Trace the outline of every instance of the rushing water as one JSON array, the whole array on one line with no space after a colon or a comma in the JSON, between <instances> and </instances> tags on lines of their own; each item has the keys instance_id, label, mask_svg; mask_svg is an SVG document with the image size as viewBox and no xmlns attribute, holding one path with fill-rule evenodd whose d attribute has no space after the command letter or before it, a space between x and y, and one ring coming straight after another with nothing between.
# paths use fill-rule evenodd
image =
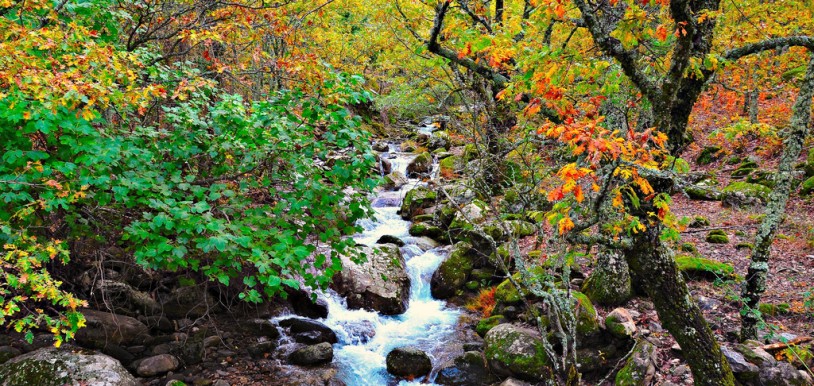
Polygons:
<instances>
[{"instance_id":1,"label":"rushing water","mask_svg":"<svg viewBox=\"0 0 814 386\"><path fill-rule=\"evenodd\" d=\"M412 178L407 185L397 192L381 192L380 197L390 198L382 201L386 206L375 207L375 219L360 222L365 231L354 236L357 242L372 246L383 235L391 235L402 239L406 245L400 249L407 263L407 269L411 282L411 291L407 310L403 315L387 316L364 310L349 310L342 298L331 292L324 295L329 307L329 315L323 322L334 330L339 338L339 343L334 346L335 363L339 366L341 379L351 386L378 386L396 383L395 378L386 372L385 357L392 349L402 346L416 346L430 354L450 339L460 312L446 306L445 302L433 299L430 293L430 277L447 255L447 249L437 248L424 251L416 244L416 239L408 234L410 223L401 219L397 212L404 194L421 182ZM406 175L406 167L415 155L395 154L395 148L391 146L391 153L397 156L391 159L392 169ZM420 384L416 382L400 381L399 385Z\"/></svg>"}]
</instances>

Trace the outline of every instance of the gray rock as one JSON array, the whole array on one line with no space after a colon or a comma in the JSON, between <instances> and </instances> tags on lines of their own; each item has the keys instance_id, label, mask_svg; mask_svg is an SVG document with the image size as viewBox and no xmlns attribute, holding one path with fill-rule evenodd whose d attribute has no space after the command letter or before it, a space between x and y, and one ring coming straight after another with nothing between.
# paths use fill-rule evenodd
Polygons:
<instances>
[{"instance_id":1,"label":"gray rock","mask_svg":"<svg viewBox=\"0 0 814 386\"><path fill-rule=\"evenodd\" d=\"M408 164L407 171L407 176L415 178L423 174L427 174L431 171L432 167L432 162L433 160L430 154L425 152L425 153L420 154L413 160Z\"/></svg>"},{"instance_id":2,"label":"gray rock","mask_svg":"<svg viewBox=\"0 0 814 386\"><path fill-rule=\"evenodd\" d=\"M500 386L532 386L531 384L526 382L522 381L512 378L509 378L500 384Z\"/></svg>"},{"instance_id":3,"label":"gray rock","mask_svg":"<svg viewBox=\"0 0 814 386\"><path fill-rule=\"evenodd\" d=\"M261 358L268 354L272 353L277 347L277 342L267 341L265 342L261 342L250 346L247 350L252 357L257 358Z\"/></svg>"},{"instance_id":4,"label":"gray rock","mask_svg":"<svg viewBox=\"0 0 814 386\"><path fill-rule=\"evenodd\" d=\"M333 349L330 343L325 342L314 345L303 347L293 352L289 357L289 362L296 365L307 366L317 365L331 362L333 358Z\"/></svg>"},{"instance_id":5,"label":"gray rock","mask_svg":"<svg viewBox=\"0 0 814 386\"><path fill-rule=\"evenodd\" d=\"M22 353L21 351L13 347L9 346L0 346L0 364L2 364L17 356L21 355Z\"/></svg>"},{"instance_id":6,"label":"gray rock","mask_svg":"<svg viewBox=\"0 0 814 386\"><path fill-rule=\"evenodd\" d=\"M398 247L391 244L378 245L379 253L375 253L373 249L365 246L366 261L360 264L355 263L347 256L341 256L343 269L335 275L333 279L332 288L347 299L348 307L352 309L366 309L376 311L386 315L393 315L405 312L409 298L410 280L406 271L406 263Z\"/></svg>"},{"instance_id":7,"label":"gray rock","mask_svg":"<svg viewBox=\"0 0 814 386\"><path fill-rule=\"evenodd\" d=\"M86 320L86 327L79 330L76 335L76 342L82 346L94 348L102 348L108 345L132 345L143 343L145 339L150 338L148 327L136 319L131 317L99 311L85 309L81 311Z\"/></svg>"},{"instance_id":8,"label":"gray rock","mask_svg":"<svg viewBox=\"0 0 814 386\"><path fill-rule=\"evenodd\" d=\"M414 347L401 347L393 350L386 356L386 365L388 373L399 376L414 378L423 376L429 373L432 369L431 361L428 355L419 349Z\"/></svg>"},{"instance_id":9,"label":"gray rock","mask_svg":"<svg viewBox=\"0 0 814 386\"><path fill-rule=\"evenodd\" d=\"M177 369L180 365L180 361L175 356L168 354L161 354L150 357L144 359L139 362L136 372L140 377L150 377L164 374L170 371Z\"/></svg>"},{"instance_id":10,"label":"gray rock","mask_svg":"<svg viewBox=\"0 0 814 386\"><path fill-rule=\"evenodd\" d=\"M760 370L756 365L749 362L746 359L741 353L728 347L722 346L721 350L730 365L735 376L742 382L756 379Z\"/></svg>"},{"instance_id":11,"label":"gray rock","mask_svg":"<svg viewBox=\"0 0 814 386\"><path fill-rule=\"evenodd\" d=\"M800 372L790 364L786 362L779 362L773 366L767 366L760 369L759 376L759 383L763 386L812 386L811 378L806 374Z\"/></svg>"},{"instance_id":12,"label":"gray rock","mask_svg":"<svg viewBox=\"0 0 814 386\"><path fill-rule=\"evenodd\" d=\"M14 358L5 363L0 365L0 386L34 385L39 386L56 386L85 384L97 386L137 386L136 380L119 362L108 356L101 354L88 355L66 350L61 350L51 347L40 349Z\"/></svg>"}]
</instances>

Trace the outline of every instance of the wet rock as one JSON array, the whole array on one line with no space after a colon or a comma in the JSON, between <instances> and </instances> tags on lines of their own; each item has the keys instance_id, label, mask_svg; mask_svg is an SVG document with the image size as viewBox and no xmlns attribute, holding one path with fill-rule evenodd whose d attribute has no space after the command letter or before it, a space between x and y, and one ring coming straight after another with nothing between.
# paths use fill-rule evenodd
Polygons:
<instances>
[{"instance_id":1,"label":"wet rock","mask_svg":"<svg viewBox=\"0 0 814 386\"><path fill-rule=\"evenodd\" d=\"M429 237L434 239L438 239L445 233L440 227L436 226L426 223L415 223L410 226L409 231L409 235L416 237Z\"/></svg>"},{"instance_id":2,"label":"wet rock","mask_svg":"<svg viewBox=\"0 0 814 386\"><path fill-rule=\"evenodd\" d=\"M656 371L656 357L657 351L655 346L651 343L642 339L637 342L633 352L615 378L615 386L643 386L650 385Z\"/></svg>"},{"instance_id":3,"label":"wet rock","mask_svg":"<svg viewBox=\"0 0 814 386\"><path fill-rule=\"evenodd\" d=\"M613 251L601 251L598 256L596 267L589 277L585 281L582 287L582 291L594 302L601 305L612 306L623 304L629 300L632 296L632 287L628 264L624 257Z\"/></svg>"},{"instance_id":4,"label":"wet rock","mask_svg":"<svg viewBox=\"0 0 814 386\"><path fill-rule=\"evenodd\" d=\"M197 318L210 313L218 312L221 308L217 300L202 287L194 286L181 287L176 288L169 294L162 299L162 306L164 311L167 316L174 319L187 318Z\"/></svg>"},{"instance_id":5,"label":"wet rock","mask_svg":"<svg viewBox=\"0 0 814 386\"><path fill-rule=\"evenodd\" d=\"M394 171L386 175L383 179L382 185L385 190L389 190L393 191L398 190L402 187L408 183L408 179L402 174L398 171Z\"/></svg>"},{"instance_id":6,"label":"wet rock","mask_svg":"<svg viewBox=\"0 0 814 386\"><path fill-rule=\"evenodd\" d=\"M452 248L447 258L439 265L438 269L434 272L430 282L432 297L439 299L446 299L455 295L465 284L473 268L474 262L474 258L471 244L466 242L458 242Z\"/></svg>"},{"instance_id":7,"label":"wet rock","mask_svg":"<svg viewBox=\"0 0 814 386\"><path fill-rule=\"evenodd\" d=\"M422 251L427 251L439 247L439 242L435 240L428 237L418 237L413 240L415 245Z\"/></svg>"},{"instance_id":8,"label":"wet rock","mask_svg":"<svg viewBox=\"0 0 814 386\"><path fill-rule=\"evenodd\" d=\"M529 222L521 220L507 220L488 223L483 226L483 230L493 238L496 242L504 242L512 239L516 239L526 237L532 235L536 232L535 226Z\"/></svg>"},{"instance_id":9,"label":"wet rock","mask_svg":"<svg viewBox=\"0 0 814 386\"><path fill-rule=\"evenodd\" d=\"M405 245L404 241L403 241L397 237L390 235L383 235L375 242L378 244L393 244L402 247Z\"/></svg>"},{"instance_id":10,"label":"wet rock","mask_svg":"<svg viewBox=\"0 0 814 386\"><path fill-rule=\"evenodd\" d=\"M415 178L428 173L432 170L432 164L433 160L431 155L426 152L420 154L413 160L408 164L407 169L407 176L411 178Z\"/></svg>"},{"instance_id":11,"label":"wet rock","mask_svg":"<svg viewBox=\"0 0 814 386\"><path fill-rule=\"evenodd\" d=\"M631 339L637 334L637 328L631 315L625 308L617 308L607 315L605 319L605 325L610 334L616 338L624 340Z\"/></svg>"},{"instance_id":12,"label":"wet rock","mask_svg":"<svg viewBox=\"0 0 814 386\"><path fill-rule=\"evenodd\" d=\"M362 308L379 312L386 315L401 314L406 310L410 288L410 280L407 274L405 261L398 247L391 244L377 246L381 253L376 253L367 246L364 252L367 256L367 260L359 265L346 256L341 256L343 269L334 276L332 288L347 299L348 308L357 309Z\"/></svg>"},{"instance_id":13,"label":"wet rock","mask_svg":"<svg viewBox=\"0 0 814 386\"><path fill-rule=\"evenodd\" d=\"M101 348L110 344L117 345L132 345L141 343L146 339L150 337L148 327L144 324L136 319L131 317L99 311L85 309L81 311L86 319L86 327L79 330L76 335L76 342L83 346L93 348Z\"/></svg>"},{"instance_id":14,"label":"wet rock","mask_svg":"<svg viewBox=\"0 0 814 386\"><path fill-rule=\"evenodd\" d=\"M287 292L288 296L288 300L294 312L295 313L300 316L317 319L327 317L328 313L328 305L326 301L322 299L318 299L314 300L307 292L300 290L288 289Z\"/></svg>"},{"instance_id":15,"label":"wet rock","mask_svg":"<svg viewBox=\"0 0 814 386\"><path fill-rule=\"evenodd\" d=\"M482 352L484 347L483 342L465 342L467 343L463 343L463 348L464 352L474 351L477 352Z\"/></svg>"},{"instance_id":16,"label":"wet rock","mask_svg":"<svg viewBox=\"0 0 814 386\"><path fill-rule=\"evenodd\" d=\"M481 353L474 351L468 351L463 354L443 364L438 372L435 382L436 384L448 386L481 386L490 385L498 380L495 376L491 374Z\"/></svg>"},{"instance_id":17,"label":"wet rock","mask_svg":"<svg viewBox=\"0 0 814 386\"><path fill-rule=\"evenodd\" d=\"M494 373L500 376L510 376L529 381L543 381L551 378L552 372L549 359L545 351L541 338L533 331L509 324L501 324L491 329L485 336L485 349L484 353L490 367Z\"/></svg>"},{"instance_id":18,"label":"wet rock","mask_svg":"<svg viewBox=\"0 0 814 386\"><path fill-rule=\"evenodd\" d=\"M294 351L288 358L290 363L302 366L312 366L331 362L333 358L333 349L330 343L324 342L319 344L303 347Z\"/></svg>"},{"instance_id":19,"label":"wet rock","mask_svg":"<svg viewBox=\"0 0 814 386\"><path fill-rule=\"evenodd\" d=\"M376 141L372 143L372 150L379 152L385 152L389 151L389 145L387 142L383 141Z\"/></svg>"},{"instance_id":20,"label":"wet rock","mask_svg":"<svg viewBox=\"0 0 814 386\"><path fill-rule=\"evenodd\" d=\"M403 377L411 378L415 378L423 376L429 373L432 369L431 361L428 355L419 349L414 347L401 347L393 350L386 356L386 363L387 371L391 374Z\"/></svg>"},{"instance_id":21,"label":"wet rock","mask_svg":"<svg viewBox=\"0 0 814 386\"><path fill-rule=\"evenodd\" d=\"M61 350L50 347L40 349L14 358L5 363L0 365L0 386L34 385L41 386L54 386L86 384L97 386L134 386L138 384L133 376L116 360L108 356L101 354L87 355L67 350Z\"/></svg>"},{"instance_id":22,"label":"wet rock","mask_svg":"<svg viewBox=\"0 0 814 386\"><path fill-rule=\"evenodd\" d=\"M315 344L325 342L332 343L337 343L338 341L336 334L331 328L324 324L316 321L306 319L294 318L279 321L280 326L288 328L294 340L300 343L311 344Z\"/></svg>"}]
</instances>

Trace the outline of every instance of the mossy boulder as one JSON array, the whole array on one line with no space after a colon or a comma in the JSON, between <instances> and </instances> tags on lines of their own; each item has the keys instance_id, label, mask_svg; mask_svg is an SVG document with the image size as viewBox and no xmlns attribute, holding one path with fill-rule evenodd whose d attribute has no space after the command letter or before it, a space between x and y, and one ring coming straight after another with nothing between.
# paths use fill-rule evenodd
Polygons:
<instances>
[{"instance_id":1,"label":"mossy boulder","mask_svg":"<svg viewBox=\"0 0 814 386\"><path fill-rule=\"evenodd\" d=\"M705 240L709 243L716 244L725 244L729 243L729 238L725 231L718 229L709 232L707 235Z\"/></svg>"},{"instance_id":2,"label":"mossy boulder","mask_svg":"<svg viewBox=\"0 0 814 386\"><path fill-rule=\"evenodd\" d=\"M631 298L632 294L632 290L631 279L627 262L623 256L611 251L602 251L597 258L597 262L596 267L589 277L585 281L582 287L582 291L594 302L601 305L611 306L623 304Z\"/></svg>"},{"instance_id":3,"label":"mossy boulder","mask_svg":"<svg viewBox=\"0 0 814 386\"><path fill-rule=\"evenodd\" d=\"M700 278L713 279L723 277L732 277L734 274L734 269L732 265L725 263L697 256L682 255L675 258L679 270L691 278Z\"/></svg>"},{"instance_id":4,"label":"mossy boulder","mask_svg":"<svg viewBox=\"0 0 814 386\"><path fill-rule=\"evenodd\" d=\"M496 241L500 242L529 236L534 234L536 231L534 224L521 220L505 220L503 221L493 222L483 226L483 230L492 237Z\"/></svg>"},{"instance_id":5,"label":"mossy boulder","mask_svg":"<svg viewBox=\"0 0 814 386\"><path fill-rule=\"evenodd\" d=\"M735 246L736 250L752 250L754 249L754 245L751 243L746 242L742 242L740 243L739 243Z\"/></svg>"},{"instance_id":6,"label":"mossy boulder","mask_svg":"<svg viewBox=\"0 0 814 386\"><path fill-rule=\"evenodd\" d=\"M504 377L509 376L528 381L539 382L551 379L552 375L550 359L546 353L542 339L534 331L508 324L501 324L489 330L484 339L484 354L490 367L495 374Z\"/></svg>"},{"instance_id":7,"label":"mossy boulder","mask_svg":"<svg viewBox=\"0 0 814 386\"><path fill-rule=\"evenodd\" d=\"M436 192L424 186L419 186L407 192L403 200L400 210L401 217L404 219L409 219L418 214L423 209L432 206L436 201L438 197Z\"/></svg>"},{"instance_id":8,"label":"mossy boulder","mask_svg":"<svg viewBox=\"0 0 814 386\"><path fill-rule=\"evenodd\" d=\"M0 386L34 385L41 386L56 386L85 384L103 386L134 386L138 385L134 377L115 359L101 354L85 354L64 349L57 349L50 347L37 350L14 358L0 366Z\"/></svg>"},{"instance_id":9,"label":"mossy boulder","mask_svg":"<svg viewBox=\"0 0 814 386\"><path fill-rule=\"evenodd\" d=\"M474 351L466 351L462 355L458 356L453 359L446 362L441 365L434 383L439 385L450 386L488 386L500 381L497 377L489 371L480 352Z\"/></svg>"},{"instance_id":10,"label":"mossy boulder","mask_svg":"<svg viewBox=\"0 0 814 386\"><path fill-rule=\"evenodd\" d=\"M440 160L439 165L439 171L440 175L444 178L448 178L458 174L464 169L466 163L461 156L452 155L447 157Z\"/></svg>"},{"instance_id":11,"label":"mossy boulder","mask_svg":"<svg viewBox=\"0 0 814 386\"><path fill-rule=\"evenodd\" d=\"M696 163L699 165L707 165L712 163L720 158L721 146L709 146L704 148L696 159Z\"/></svg>"},{"instance_id":12,"label":"mossy boulder","mask_svg":"<svg viewBox=\"0 0 814 386\"><path fill-rule=\"evenodd\" d=\"M800 196L806 196L811 195L814 191L814 177L809 177L811 178L806 179L801 185L799 192Z\"/></svg>"},{"instance_id":13,"label":"mossy boulder","mask_svg":"<svg viewBox=\"0 0 814 386\"><path fill-rule=\"evenodd\" d=\"M456 211L452 221L449 225L450 232L453 232L461 230L469 230L473 229L473 224L480 224L485 220L488 209L488 205L480 200L476 199L471 202L463 206L460 210Z\"/></svg>"},{"instance_id":14,"label":"mossy boulder","mask_svg":"<svg viewBox=\"0 0 814 386\"><path fill-rule=\"evenodd\" d=\"M578 337L583 338L591 336L595 334L599 331L599 321L597 312L589 298L581 292L573 291L572 294L576 302L574 310L577 322L576 330L577 330Z\"/></svg>"},{"instance_id":15,"label":"mossy boulder","mask_svg":"<svg viewBox=\"0 0 814 386\"><path fill-rule=\"evenodd\" d=\"M432 167L432 163L433 159L431 153L425 152L420 154L408 164L407 171L407 176L413 178L419 177L419 176L427 174L431 171Z\"/></svg>"},{"instance_id":16,"label":"mossy boulder","mask_svg":"<svg viewBox=\"0 0 814 386\"><path fill-rule=\"evenodd\" d=\"M410 379L428 374L432 369L432 365L430 357L423 351L415 347L408 347L395 348L386 356L386 366L388 373L398 376L410 378Z\"/></svg>"},{"instance_id":17,"label":"mossy boulder","mask_svg":"<svg viewBox=\"0 0 814 386\"><path fill-rule=\"evenodd\" d=\"M495 292L495 298L496 302L504 305L515 304L522 302L522 297L520 293L510 279L506 279L498 285ZM516 273L512 275L515 281L520 281L520 273Z\"/></svg>"},{"instance_id":18,"label":"mossy boulder","mask_svg":"<svg viewBox=\"0 0 814 386\"><path fill-rule=\"evenodd\" d=\"M776 185L776 173L771 171L763 170L756 170L747 178L746 182L758 184L765 186L769 188L774 188Z\"/></svg>"},{"instance_id":19,"label":"mossy boulder","mask_svg":"<svg viewBox=\"0 0 814 386\"><path fill-rule=\"evenodd\" d=\"M495 315L482 319L477 323L475 331L479 336L483 337L487 334L489 330L500 324L506 323L509 321L502 315Z\"/></svg>"},{"instance_id":20,"label":"mossy boulder","mask_svg":"<svg viewBox=\"0 0 814 386\"><path fill-rule=\"evenodd\" d=\"M694 254L698 252L697 248L695 244L690 242L685 242L680 245L679 246L679 250L683 252L686 252Z\"/></svg>"},{"instance_id":21,"label":"mossy boulder","mask_svg":"<svg viewBox=\"0 0 814 386\"><path fill-rule=\"evenodd\" d=\"M762 315L776 316L790 313L791 309L790 305L787 303L779 303L775 304L767 303L760 303L758 308Z\"/></svg>"},{"instance_id":22,"label":"mossy boulder","mask_svg":"<svg viewBox=\"0 0 814 386\"><path fill-rule=\"evenodd\" d=\"M382 244L377 246L377 251L366 246L363 251L367 257L366 261L359 263L352 260L349 256L341 254L342 269L334 275L331 287L339 294L347 299L347 306L351 309L365 309L379 312L386 315L392 315L401 314L406 310L410 292L410 279L406 270L406 262L398 247L393 244Z\"/></svg>"},{"instance_id":23,"label":"mossy boulder","mask_svg":"<svg viewBox=\"0 0 814 386\"><path fill-rule=\"evenodd\" d=\"M738 179L746 177L758 168L757 163L751 160L746 160L740 164L736 170L731 174L732 178Z\"/></svg>"},{"instance_id":24,"label":"mossy boulder","mask_svg":"<svg viewBox=\"0 0 814 386\"><path fill-rule=\"evenodd\" d=\"M401 172L395 171L383 177L381 185L385 190L397 190L408 183L407 179Z\"/></svg>"},{"instance_id":25,"label":"mossy boulder","mask_svg":"<svg viewBox=\"0 0 814 386\"><path fill-rule=\"evenodd\" d=\"M459 290L465 285L473 268L475 257L470 243L464 242L458 242L453 247L448 257L439 266L432 276L430 283L432 297L439 299L445 299L456 295Z\"/></svg>"},{"instance_id":26,"label":"mossy boulder","mask_svg":"<svg viewBox=\"0 0 814 386\"><path fill-rule=\"evenodd\" d=\"M443 235L444 231L439 227L426 223L416 223L411 225L409 229L409 235L417 237L425 236L430 238L437 239Z\"/></svg>"},{"instance_id":27,"label":"mossy boulder","mask_svg":"<svg viewBox=\"0 0 814 386\"><path fill-rule=\"evenodd\" d=\"M448 147L450 140L448 132L444 131L438 131L433 133L433 134L429 139L428 144L428 148L432 150L443 149Z\"/></svg>"},{"instance_id":28,"label":"mossy boulder","mask_svg":"<svg viewBox=\"0 0 814 386\"><path fill-rule=\"evenodd\" d=\"M625 308L616 308L605 317L605 326L609 333L615 338L623 340L632 339L636 334L637 328L631 314Z\"/></svg>"},{"instance_id":29,"label":"mossy boulder","mask_svg":"<svg viewBox=\"0 0 814 386\"><path fill-rule=\"evenodd\" d=\"M720 199L720 193L717 188L718 182L713 178L707 178L685 188L685 192L690 199L706 201L716 201Z\"/></svg>"},{"instance_id":30,"label":"mossy boulder","mask_svg":"<svg viewBox=\"0 0 814 386\"><path fill-rule=\"evenodd\" d=\"M772 190L768 187L763 185L739 181L734 181L722 190L722 200L724 205L730 207L739 207L753 205L763 204L767 203Z\"/></svg>"},{"instance_id":31,"label":"mossy boulder","mask_svg":"<svg viewBox=\"0 0 814 386\"><path fill-rule=\"evenodd\" d=\"M804 166L804 170L806 177L814 177L814 148L810 148L808 153L806 161Z\"/></svg>"},{"instance_id":32,"label":"mossy boulder","mask_svg":"<svg viewBox=\"0 0 814 386\"><path fill-rule=\"evenodd\" d=\"M657 351L655 346L651 343L642 339L637 342L632 351L632 353L621 370L617 373L614 384L616 386L645 386L650 384L655 374L656 370Z\"/></svg>"}]
</instances>

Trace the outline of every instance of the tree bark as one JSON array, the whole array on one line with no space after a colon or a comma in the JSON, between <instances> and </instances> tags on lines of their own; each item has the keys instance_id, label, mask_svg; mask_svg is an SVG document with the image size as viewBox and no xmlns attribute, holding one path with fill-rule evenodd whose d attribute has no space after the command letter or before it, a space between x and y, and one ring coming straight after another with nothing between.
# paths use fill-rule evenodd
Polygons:
<instances>
[{"instance_id":1,"label":"tree bark","mask_svg":"<svg viewBox=\"0 0 814 386\"><path fill-rule=\"evenodd\" d=\"M741 340L757 339L757 325L760 320L760 316L757 310L760 299L766 288L766 281L769 269L770 249L783 216L792 189L794 164L802 152L804 142L810 131L811 108L814 95L814 54L813 54L792 111L791 130L786 140L776 176L776 185L770 196L763 220L756 235L755 247L751 255L751 260L746 278L746 285L743 294L745 312L742 317Z\"/></svg>"},{"instance_id":2,"label":"tree bark","mask_svg":"<svg viewBox=\"0 0 814 386\"><path fill-rule=\"evenodd\" d=\"M633 247L626 251L626 257L632 273L642 285L647 294L652 300L662 322L681 347L684 356L690 364L695 384L699 386L735 386L733 373L701 311L695 303L683 278L675 263L672 251L660 240L661 226L654 226L635 236Z\"/></svg>"}]
</instances>

